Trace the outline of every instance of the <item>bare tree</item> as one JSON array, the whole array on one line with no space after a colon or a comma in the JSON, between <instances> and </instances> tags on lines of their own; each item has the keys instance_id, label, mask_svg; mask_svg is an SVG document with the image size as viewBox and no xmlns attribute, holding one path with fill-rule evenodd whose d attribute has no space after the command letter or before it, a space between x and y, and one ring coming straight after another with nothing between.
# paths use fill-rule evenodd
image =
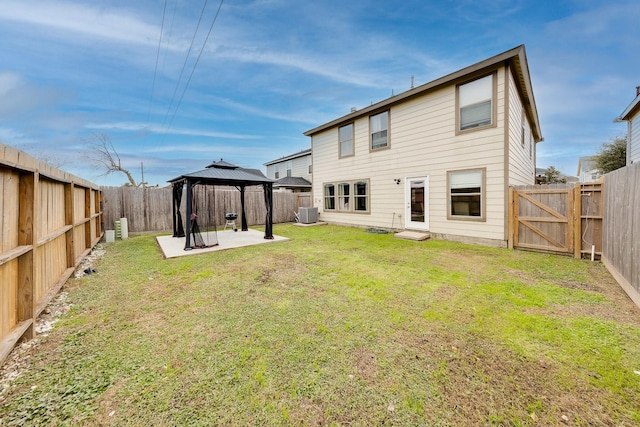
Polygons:
<instances>
[{"instance_id":1,"label":"bare tree","mask_svg":"<svg viewBox=\"0 0 640 427\"><path fill-rule=\"evenodd\" d=\"M103 133L94 133L95 142L91 147L90 152L88 156L98 167L105 171L99 176L106 176L112 173L119 172L125 174L128 180L128 182L124 185L136 187L144 186L145 183L141 182L136 182L129 170L122 167L120 157L114 147L110 137Z\"/></svg>"}]
</instances>

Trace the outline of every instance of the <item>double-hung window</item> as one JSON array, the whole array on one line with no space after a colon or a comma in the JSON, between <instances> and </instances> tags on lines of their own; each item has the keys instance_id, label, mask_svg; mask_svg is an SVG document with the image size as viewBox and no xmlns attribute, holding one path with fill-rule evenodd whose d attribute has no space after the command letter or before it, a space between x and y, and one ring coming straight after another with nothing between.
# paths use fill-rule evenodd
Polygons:
<instances>
[{"instance_id":1,"label":"double-hung window","mask_svg":"<svg viewBox=\"0 0 640 427\"><path fill-rule=\"evenodd\" d=\"M287 163L287 177L291 177L292 175L292 160L288 160Z\"/></svg>"},{"instance_id":2,"label":"double-hung window","mask_svg":"<svg viewBox=\"0 0 640 427\"><path fill-rule=\"evenodd\" d=\"M449 192L449 206L448 219L458 219L485 220L485 201L485 177L486 169L479 169L459 171L451 171L447 173Z\"/></svg>"},{"instance_id":3,"label":"double-hung window","mask_svg":"<svg viewBox=\"0 0 640 427\"><path fill-rule=\"evenodd\" d=\"M368 190L369 186L367 181L357 181L353 183L354 206L354 210L360 212L369 212L368 203L368 197L369 199Z\"/></svg>"},{"instance_id":4,"label":"double-hung window","mask_svg":"<svg viewBox=\"0 0 640 427\"><path fill-rule=\"evenodd\" d=\"M372 151L389 147L389 111L383 111L385 112L370 116L370 150Z\"/></svg>"},{"instance_id":5,"label":"double-hung window","mask_svg":"<svg viewBox=\"0 0 640 427\"><path fill-rule=\"evenodd\" d=\"M351 186L349 182L338 183L338 210L343 211L351 211L351 195L350 190Z\"/></svg>"},{"instance_id":6,"label":"double-hung window","mask_svg":"<svg viewBox=\"0 0 640 427\"><path fill-rule=\"evenodd\" d=\"M324 184L324 210L335 210L336 205L335 200L336 193L335 192L335 184Z\"/></svg>"},{"instance_id":7,"label":"double-hung window","mask_svg":"<svg viewBox=\"0 0 640 427\"><path fill-rule=\"evenodd\" d=\"M339 157L351 156L354 154L353 139L354 141L353 132L353 123L346 125L339 128Z\"/></svg>"},{"instance_id":8,"label":"double-hung window","mask_svg":"<svg viewBox=\"0 0 640 427\"><path fill-rule=\"evenodd\" d=\"M343 181L335 183L324 183L324 211L337 211L349 213L369 213L369 187L370 189L369 180L365 180Z\"/></svg>"},{"instance_id":9,"label":"double-hung window","mask_svg":"<svg viewBox=\"0 0 640 427\"><path fill-rule=\"evenodd\" d=\"M279 179L280 177L280 171L279 173L280 166L277 162L274 166L275 174L274 173L275 179Z\"/></svg>"},{"instance_id":10,"label":"double-hung window","mask_svg":"<svg viewBox=\"0 0 640 427\"><path fill-rule=\"evenodd\" d=\"M491 74L486 76L458 86L457 91L458 115L458 131L465 131L490 126L494 124L494 86L495 74Z\"/></svg>"}]
</instances>

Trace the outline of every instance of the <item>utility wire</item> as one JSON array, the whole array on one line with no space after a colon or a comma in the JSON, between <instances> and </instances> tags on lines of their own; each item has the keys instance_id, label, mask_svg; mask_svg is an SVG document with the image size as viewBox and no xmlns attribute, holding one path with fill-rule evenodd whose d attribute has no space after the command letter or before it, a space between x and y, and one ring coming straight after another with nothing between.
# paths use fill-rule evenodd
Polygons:
<instances>
[{"instance_id":1,"label":"utility wire","mask_svg":"<svg viewBox=\"0 0 640 427\"><path fill-rule=\"evenodd\" d=\"M172 35L172 31L174 24L177 8L177 6L178 0L174 1L174 7L172 17L169 33L166 44L167 46L164 52L164 55L162 65L162 70L164 70L164 66L166 62L167 53L169 49L171 39Z\"/></svg>"},{"instance_id":2,"label":"utility wire","mask_svg":"<svg viewBox=\"0 0 640 427\"><path fill-rule=\"evenodd\" d=\"M171 101L166 113L165 118L163 122L163 127L166 123L169 115L173 105L183 73L185 68L192 48L201 22L203 17L208 0L205 0L198 22L195 30L187 53L178 79L172 96ZM165 127L165 136L168 131L169 127Z\"/></svg>"},{"instance_id":3,"label":"utility wire","mask_svg":"<svg viewBox=\"0 0 640 427\"><path fill-rule=\"evenodd\" d=\"M221 0L206 37L194 64L188 79L175 110L173 114L170 122L165 132L165 136L171 126L185 94L188 88L194 73L198 64L213 28L216 22L222 6L224 0ZM164 142L164 135L163 140Z\"/></svg>"},{"instance_id":4,"label":"utility wire","mask_svg":"<svg viewBox=\"0 0 640 427\"><path fill-rule=\"evenodd\" d=\"M165 19L167 3L167 0L165 0L164 4L161 28L158 46L155 65L154 72L152 87L152 90L149 103L147 119L147 126L149 123L150 117L150 113L153 99L155 88L156 79L160 52Z\"/></svg>"}]
</instances>

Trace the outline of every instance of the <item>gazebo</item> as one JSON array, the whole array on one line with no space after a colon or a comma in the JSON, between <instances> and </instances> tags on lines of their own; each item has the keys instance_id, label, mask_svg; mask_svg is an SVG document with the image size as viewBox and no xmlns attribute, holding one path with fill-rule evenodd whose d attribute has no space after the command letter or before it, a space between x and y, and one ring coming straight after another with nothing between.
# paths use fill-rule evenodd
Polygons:
<instances>
[{"instance_id":1,"label":"gazebo","mask_svg":"<svg viewBox=\"0 0 640 427\"><path fill-rule=\"evenodd\" d=\"M245 210L245 187L250 186L262 186L264 190L264 198L266 210L265 233L264 239L273 239L272 226L273 216L272 212L273 204L273 185L274 181L264 176L262 172L256 169L245 169L221 160L209 165L203 170L179 176L168 181L172 184L173 192L172 214L173 218L173 237L185 237L185 250L192 249L190 239L191 231L191 221L187 219L185 231L180 210L183 189L186 184L186 219L192 218L193 187L197 185L221 185L234 186L240 191L241 199L241 230L247 232L248 228Z\"/></svg>"}]
</instances>

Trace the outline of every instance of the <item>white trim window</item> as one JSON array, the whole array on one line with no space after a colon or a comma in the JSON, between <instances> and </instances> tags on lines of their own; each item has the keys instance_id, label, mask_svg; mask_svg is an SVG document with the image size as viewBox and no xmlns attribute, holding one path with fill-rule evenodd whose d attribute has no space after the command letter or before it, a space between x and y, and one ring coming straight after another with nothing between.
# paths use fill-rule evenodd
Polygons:
<instances>
[{"instance_id":1,"label":"white trim window","mask_svg":"<svg viewBox=\"0 0 640 427\"><path fill-rule=\"evenodd\" d=\"M312 157L309 155L307 158L307 166L308 174L312 174Z\"/></svg>"},{"instance_id":2,"label":"white trim window","mask_svg":"<svg viewBox=\"0 0 640 427\"><path fill-rule=\"evenodd\" d=\"M389 111L385 111L378 114L370 116L370 149L371 151L390 147L389 146L389 137L388 133L389 127Z\"/></svg>"},{"instance_id":3,"label":"white trim window","mask_svg":"<svg viewBox=\"0 0 640 427\"><path fill-rule=\"evenodd\" d=\"M447 173L447 177L449 198L449 204L448 219L457 219L484 220L485 216L485 177L486 169L478 169L458 171L451 171Z\"/></svg>"},{"instance_id":4,"label":"white trim window","mask_svg":"<svg viewBox=\"0 0 640 427\"><path fill-rule=\"evenodd\" d=\"M493 121L493 104L494 82L494 73L486 76L458 86L459 131L464 131L492 125Z\"/></svg>"},{"instance_id":5,"label":"white trim window","mask_svg":"<svg viewBox=\"0 0 640 427\"><path fill-rule=\"evenodd\" d=\"M280 177L280 164L278 163L277 162L274 166L274 175L275 179L279 179Z\"/></svg>"},{"instance_id":6,"label":"white trim window","mask_svg":"<svg viewBox=\"0 0 640 427\"><path fill-rule=\"evenodd\" d=\"M338 211L346 213L369 213L369 192L370 184L368 179L363 180L343 181L335 183L324 183L324 211Z\"/></svg>"},{"instance_id":7,"label":"white trim window","mask_svg":"<svg viewBox=\"0 0 640 427\"><path fill-rule=\"evenodd\" d=\"M291 177L292 176L292 172L293 162L292 160L288 160L287 163L287 177Z\"/></svg>"},{"instance_id":8,"label":"white trim window","mask_svg":"<svg viewBox=\"0 0 640 427\"><path fill-rule=\"evenodd\" d=\"M339 157L345 157L354 155L354 151L353 142L354 139L353 134L353 123L346 125L339 128Z\"/></svg>"}]
</instances>

